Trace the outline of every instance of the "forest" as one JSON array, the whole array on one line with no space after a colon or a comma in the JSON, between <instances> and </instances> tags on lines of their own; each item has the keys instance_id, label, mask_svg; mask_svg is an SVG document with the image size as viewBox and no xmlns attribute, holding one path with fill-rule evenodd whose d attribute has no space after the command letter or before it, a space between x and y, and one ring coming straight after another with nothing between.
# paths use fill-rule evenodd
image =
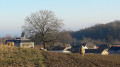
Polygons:
<instances>
[{"instance_id":1,"label":"forest","mask_svg":"<svg viewBox=\"0 0 120 67\"><path fill-rule=\"evenodd\" d=\"M120 21L113 21L115 22L111 22L106 24L97 24L91 27L79 30L80 31L75 31L71 32L72 37L78 40L89 39L90 40L94 40L98 42L98 41L105 42L111 42L111 43L115 41L119 41L120 39Z\"/></svg>"}]
</instances>

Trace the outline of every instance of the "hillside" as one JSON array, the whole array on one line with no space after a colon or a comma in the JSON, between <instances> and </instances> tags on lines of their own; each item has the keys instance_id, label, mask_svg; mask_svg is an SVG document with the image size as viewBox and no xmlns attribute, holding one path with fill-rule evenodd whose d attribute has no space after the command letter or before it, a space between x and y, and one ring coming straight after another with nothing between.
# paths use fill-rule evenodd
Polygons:
<instances>
[{"instance_id":1,"label":"hillside","mask_svg":"<svg viewBox=\"0 0 120 67\"><path fill-rule=\"evenodd\" d=\"M50 52L46 52L35 49L30 49L32 48L27 49L19 48L15 47L11 49L10 47L6 47L9 48L4 50L2 49L0 49L0 66L3 67L119 67L120 65L120 56L112 55L105 56L93 54L85 54L85 57L83 57L78 53L64 53ZM1 45L0 47L1 48Z\"/></svg>"},{"instance_id":2,"label":"hillside","mask_svg":"<svg viewBox=\"0 0 120 67\"><path fill-rule=\"evenodd\" d=\"M41 55L41 51L40 50L30 49L21 48L15 47L11 47L0 45L0 67L33 67L40 66L38 67L43 67L45 66L41 63L44 61L42 61L44 57Z\"/></svg>"},{"instance_id":3,"label":"hillside","mask_svg":"<svg viewBox=\"0 0 120 67\"><path fill-rule=\"evenodd\" d=\"M111 22L106 24L98 24L94 26L88 28L82 29L78 31L73 32L71 33L73 38L77 38L75 39L80 40L84 37L93 39L97 40L96 39L106 40L106 41L111 39L112 41L113 39L116 40L114 39L120 40L120 21L113 21L115 22Z\"/></svg>"}]
</instances>

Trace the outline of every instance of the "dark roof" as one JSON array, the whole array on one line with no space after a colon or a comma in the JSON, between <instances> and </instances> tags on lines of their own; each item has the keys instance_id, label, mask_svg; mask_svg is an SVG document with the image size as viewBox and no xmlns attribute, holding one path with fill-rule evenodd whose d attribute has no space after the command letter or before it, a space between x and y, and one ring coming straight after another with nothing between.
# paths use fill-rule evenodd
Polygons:
<instances>
[{"instance_id":1,"label":"dark roof","mask_svg":"<svg viewBox=\"0 0 120 67\"><path fill-rule=\"evenodd\" d=\"M5 43L10 42L19 43L26 42L30 42L30 40L6 40Z\"/></svg>"},{"instance_id":2,"label":"dark roof","mask_svg":"<svg viewBox=\"0 0 120 67\"><path fill-rule=\"evenodd\" d=\"M31 42L29 38L28 40L25 36L23 37L18 38L11 40L6 40L5 43L10 42L18 43L27 42Z\"/></svg>"},{"instance_id":3,"label":"dark roof","mask_svg":"<svg viewBox=\"0 0 120 67\"><path fill-rule=\"evenodd\" d=\"M85 53L100 53L104 51L106 49L108 49L107 45L99 45L99 48L97 49L85 49Z\"/></svg>"},{"instance_id":4,"label":"dark roof","mask_svg":"<svg viewBox=\"0 0 120 67\"><path fill-rule=\"evenodd\" d=\"M80 48L81 45L84 46L88 47L87 48L91 49L95 48L93 47L96 46L94 43L90 42L84 42L84 43L77 45L74 46L73 44L72 48L76 49Z\"/></svg>"},{"instance_id":5,"label":"dark roof","mask_svg":"<svg viewBox=\"0 0 120 67\"><path fill-rule=\"evenodd\" d=\"M120 44L111 44L114 45L120 45Z\"/></svg>"},{"instance_id":6,"label":"dark roof","mask_svg":"<svg viewBox=\"0 0 120 67\"><path fill-rule=\"evenodd\" d=\"M97 49L104 49L108 48L108 45L101 45L97 46L100 48Z\"/></svg>"},{"instance_id":7,"label":"dark roof","mask_svg":"<svg viewBox=\"0 0 120 67\"><path fill-rule=\"evenodd\" d=\"M5 43L9 42L20 43L22 41L18 40L6 40Z\"/></svg>"},{"instance_id":8,"label":"dark roof","mask_svg":"<svg viewBox=\"0 0 120 67\"><path fill-rule=\"evenodd\" d=\"M56 46L51 50L63 50L67 47Z\"/></svg>"},{"instance_id":9,"label":"dark roof","mask_svg":"<svg viewBox=\"0 0 120 67\"><path fill-rule=\"evenodd\" d=\"M75 45L74 47L73 45L71 49L78 49L82 46L80 45Z\"/></svg>"},{"instance_id":10,"label":"dark roof","mask_svg":"<svg viewBox=\"0 0 120 67\"><path fill-rule=\"evenodd\" d=\"M116 51L120 50L120 44L112 44L111 48L108 50L112 51Z\"/></svg>"},{"instance_id":11,"label":"dark roof","mask_svg":"<svg viewBox=\"0 0 120 67\"><path fill-rule=\"evenodd\" d=\"M113 46L108 50L112 51L116 51L120 50L120 47L113 47Z\"/></svg>"},{"instance_id":12,"label":"dark roof","mask_svg":"<svg viewBox=\"0 0 120 67\"><path fill-rule=\"evenodd\" d=\"M95 49L85 49L85 53L100 53L104 50Z\"/></svg>"}]
</instances>

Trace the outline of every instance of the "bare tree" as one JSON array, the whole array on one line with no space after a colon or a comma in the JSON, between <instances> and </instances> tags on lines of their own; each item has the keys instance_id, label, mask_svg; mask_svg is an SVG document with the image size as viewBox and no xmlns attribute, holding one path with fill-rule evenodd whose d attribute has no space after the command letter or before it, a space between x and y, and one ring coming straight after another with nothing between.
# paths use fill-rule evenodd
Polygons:
<instances>
[{"instance_id":1,"label":"bare tree","mask_svg":"<svg viewBox=\"0 0 120 67\"><path fill-rule=\"evenodd\" d=\"M44 45L44 49L45 48L45 44L48 42L50 42L56 40L58 37L57 38L58 34L57 36L58 31L62 28L63 24L61 19L57 18L53 12L51 11L45 10L41 10L35 13L33 13L25 19L25 25L23 26L25 34L27 34L28 37L34 36L33 37L35 36L40 39L38 40L43 43L42 44Z\"/></svg>"},{"instance_id":2,"label":"bare tree","mask_svg":"<svg viewBox=\"0 0 120 67\"><path fill-rule=\"evenodd\" d=\"M12 39L12 36L8 34L6 34L5 37L5 39Z\"/></svg>"},{"instance_id":3,"label":"bare tree","mask_svg":"<svg viewBox=\"0 0 120 67\"><path fill-rule=\"evenodd\" d=\"M59 41L64 44L68 44L72 43L73 39L69 31L64 31L66 30L62 31L58 34L60 34L60 40Z\"/></svg>"}]
</instances>

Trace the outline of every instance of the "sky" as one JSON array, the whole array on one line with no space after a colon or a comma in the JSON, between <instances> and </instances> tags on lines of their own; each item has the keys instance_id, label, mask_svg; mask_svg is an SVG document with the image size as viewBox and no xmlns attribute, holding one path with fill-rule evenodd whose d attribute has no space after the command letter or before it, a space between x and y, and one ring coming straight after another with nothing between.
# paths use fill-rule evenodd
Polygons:
<instances>
[{"instance_id":1,"label":"sky","mask_svg":"<svg viewBox=\"0 0 120 67\"><path fill-rule=\"evenodd\" d=\"M107 23L117 20L120 20L120 0L0 0L0 37L2 37L8 34L14 36L19 36L21 35L22 27L23 26L25 22L25 18L30 15L32 14L30 13L35 13L36 11L43 10L50 10L54 12L57 17L63 19L63 22L65 26L63 28L67 30L71 30L76 31L88 27L92 26L96 24Z\"/></svg>"}]
</instances>

